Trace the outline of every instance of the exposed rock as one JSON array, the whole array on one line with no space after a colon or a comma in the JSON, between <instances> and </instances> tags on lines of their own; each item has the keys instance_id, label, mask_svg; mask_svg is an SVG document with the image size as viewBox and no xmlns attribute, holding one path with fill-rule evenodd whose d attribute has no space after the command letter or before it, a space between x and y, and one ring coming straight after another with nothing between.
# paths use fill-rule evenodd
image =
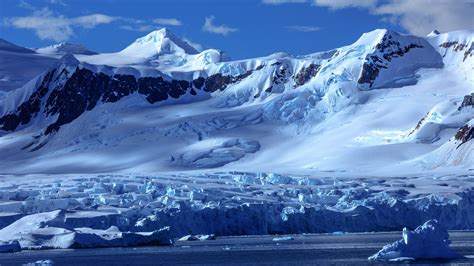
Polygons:
<instances>
[{"instance_id":1,"label":"exposed rock","mask_svg":"<svg viewBox=\"0 0 474 266\"><path fill-rule=\"evenodd\" d=\"M419 128L420 129L423 123L427 118L429 114L429 111L426 115L421 118L413 130L410 131L408 135L409 136L416 132Z\"/></svg>"},{"instance_id":2,"label":"exposed rock","mask_svg":"<svg viewBox=\"0 0 474 266\"><path fill-rule=\"evenodd\" d=\"M473 55L474 47L471 45L472 46L467 49L468 45L463 43L459 43L458 41L451 41L449 42L445 42L439 45L439 47L449 49L449 48L456 52L464 51L463 59L463 63L465 61L468 56L472 56ZM444 54L443 57L445 56Z\"/></svg>"},{"instance_id":3,"label":"exposed rock","mask_svg":"<svg viewBox=\"0 0 474 266\"><path fill-rule=\"evenodd\" d=\"M321 66L317 64L311 63L308 67L304 67L294 76L295 84L295 88L299 86L301 86L305 84L311 79L316 76L319 71L321 67Z\"/></svg>"},{"instance_id":4,"label":"exposed rock","mask_svg":"<svg viewBox=\"0 0 474 266\"><path fill-rule=\"evenodd\" d=\"M378 76L381 69L387 68L387 62L391 62L393 58L401 57L407 53L411 50L417 48L423 48L423 46L418 44L410 44L405 46L401 46L400 42L392 39L391 35L387 34L382 38L381 42L376 45L374 53L367 55L364 63L362 69L358 82L360 84L369 84L370 89L373 85L375 80Z\"/></svg>"},{"instance_id":5,"label":"exposed rock","mask_svg":"<svg viewBox=\"0 0 474 266\"><path fill-rule=\"evenodd\" d=\"M474 93L472 93L469 95L464 96L463 102L461 104L458 109L459 110L460 110L465 107L472 106L470 107L474 107Z\"/></svg>"},{"instance_id":6,"label":"exposed rock","mask_svg":"<svg viewBox=\"0 0 474 266\"><path fill-rule=\"evenodd\" d=\"M460 147L463 144L473 139L474 137L474 127L470 126L467 124L466 124L458 130L455 136L455 139L459 141L460 141L460 144L456 147Z\"/></svg>"},{"instance_id":7,"label":"exposed rock","mask_svg":"<svg viewBox=\"0 0 474 266\"><path fill-rule=\"evenodd\" d=\"M6 115L0 118L0 129L4 130L9 131L15 130L19 125L24 125L30 122L32 116L39 112L41 107L41 100L47 93L49 84L55 71L51 71L46 74L42 82L36 91L30 96L28 100L24 102L19 106L15 112Z\"/></svg>"},{"instance_id":8,"label":"exposed rock","mask_svg":"<svg viewBox=\"0 0 474 266\"><path fill-rule=\"evenodd\" d=\"M269 87L264 91L268 93L275 92L279 93L282 92L283 86L285 84L289 81L289 78L292 74L292 72L288 65L277 61L277 62L273 63L272 66L278 66L276 70L273 75L270 87Z\"/></svg>"},{"instance_id":9,"label":"exposed rock","mask_svg":"<svg viewBox=\"0 0 474 266\"><path fill-rule=\"evenodd\" d=\"M56 121L48 126L45 131L45 135L58 131L62 125L72 122L86 111L90 111L100 102L116 102L125 97L135 93L139 93L146 96L146 100L151 104L173 98L177 99L188 92L192 95L197 95L196 89L202 89L206 92L222 91L230 84L236 83L252 74L253 69L236 76L226 76L218 73L206 78L200 77L191 81L183 80L165 80L162 76L137 78L132 75L122 74L108 75L100 72L96 73L86 68L79 66L79 62L71 55L63 57L62 62L74 60L74 64L70 63L67 68L60 64L45 74L35 92L13 112L7 114L0 118L0 130L11 131L16 130L18 126L28 124L34 116L39 114L44 104L44 116L51 117L57 115ZM256 69L263 69L263 64ZM34 142L29 147L38 143ZM47 99L42 99L47 95ZM39 146L34 149L42 148Z\"/></svg>"},{"instance_id":10,"label":"exposed rock","mask_svg":"<svg viewBox=\"0 0 474 266\"><path fill-rule=\"evenodd\" d=\"M209 76L205 82L205 86L204 91L208 92L223 91L227 86L231 84L236 83L251 75L254 72L251 70L248 71L242 74L236 76L226 75L228 76L220 74L222 73L217 73L213 75Z\"/></svg>"}]
</instances>

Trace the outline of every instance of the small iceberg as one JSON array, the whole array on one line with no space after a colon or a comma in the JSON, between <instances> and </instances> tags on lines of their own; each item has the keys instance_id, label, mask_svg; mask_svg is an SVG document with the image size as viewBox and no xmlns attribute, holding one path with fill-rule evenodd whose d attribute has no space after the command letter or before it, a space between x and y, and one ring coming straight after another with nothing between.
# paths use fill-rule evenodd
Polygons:
<instances>
[{"instance_id":1,"label":"small iceberg","mask_svg":"<svg viewBox=\"0 0 474 266\"><path fill-rule=\"evenodd\" d=\"M211 234L207 235L187 235L182 237L177 240L180 241L195 241L199 240L200 241L211 240L215 240L216 238L214 234Z\"/></svg>"},{"instance_id":2,"label":"small iceberg","mask_svg":"<svg viewBox=\"0 0 474 266\"><path fill-rule=\"evenodd\" d=\"M371 261L375 261L379 260L386 261L396 261L422 259L447 259L462 258L462 256L452 250L449 246L451 242L447 230L440 225L437 220L429 220L422 225L416 228L414 231L410 231L406 228L403 229L403 238L391 244L384 246L380 251L368 258Z\"/></svg>"},{"instance_id":3,"label":"small iceberg","mask_svg":"<svg viewBox=\"0 0 474 266\"><path fill-rule=\"evenodd\" d=\"M290 236L284 236L282 237L274 237L272 240L276 242L285 241L295 240L294 239L294 238Z\"/></svg>"}]
</instances>

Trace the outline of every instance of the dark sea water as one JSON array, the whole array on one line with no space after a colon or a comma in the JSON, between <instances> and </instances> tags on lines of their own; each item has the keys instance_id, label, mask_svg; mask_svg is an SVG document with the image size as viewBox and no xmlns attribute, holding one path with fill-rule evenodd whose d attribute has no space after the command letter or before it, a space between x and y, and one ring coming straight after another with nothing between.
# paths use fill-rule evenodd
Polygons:
<instances>
[{"instance_id":1,"label":"dark sea water","mask_svg":"<svg viewBox=\"0 0 474 266\"><path fill-rule=\"evenodd\" d=\"M401 238L401 232L394 233L338 234L327 234L293 235L294 240L280 241L273 241L274 236L221 237L216 240L176 242L174 246L90 249L68 250L53 250L25 251L13 254L0 254L0 265L20 265L46 259L53 261L55 265L188 265L192 264L207 265L343 265L377 265L382 263L369 263L366 258L375 253L384 245L392 242ZM404 264L443 265L474 265L474 232L450 232L453 248L460 253L473 258L448 261L425 261L408 262ZM391 265L397 263L387 263Z\"/></svg>"}]
</instances>

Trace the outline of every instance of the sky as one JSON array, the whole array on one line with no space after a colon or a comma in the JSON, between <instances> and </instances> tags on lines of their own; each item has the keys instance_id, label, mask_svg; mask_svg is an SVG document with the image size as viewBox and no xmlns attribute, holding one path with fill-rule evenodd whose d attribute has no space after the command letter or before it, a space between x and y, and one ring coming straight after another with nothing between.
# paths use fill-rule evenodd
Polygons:
<instances>
[{"instance_id":1,"label":"sky","mask_svg":"<svg viewBox=\"0 0 474 266\"><path fill-rule=\"evenodd\" d=\"M214 48L226 51L234 59L242 59L268 55L277 52L284 52L294 55L301 55L328 50L353 43L362 33L379 28L386 28L406 34L425 35L435 28L442 32L464 29L474 30L474 0L153 0L0 0L0 37L21 46L33 48L43 47L60 42L78 43L96 52L113 52L121 50L138 38L154 30L167 27L175 34L200 50Z\"/></svg>"}]
</instances>

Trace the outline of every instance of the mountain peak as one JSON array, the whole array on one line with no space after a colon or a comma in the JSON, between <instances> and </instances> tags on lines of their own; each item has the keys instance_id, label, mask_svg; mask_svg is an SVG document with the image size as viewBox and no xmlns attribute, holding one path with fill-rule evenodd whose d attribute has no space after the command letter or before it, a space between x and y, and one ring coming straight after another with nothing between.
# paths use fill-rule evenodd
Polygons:
<instances>
[{"instance_id":1,"label":"mountain peak","mask_svg":"<svg viewBox=\"0 0 474 266\"><path fill-rule=\"evenodd\" d=\"M125 48L122 52L127 53L138 55L142 57L150 57L158 55L179 53L182 54L195 54L199 53L198 51L186 42L182 40L171 32L171 30L167 28L163 28L153 31L146 35L135 40L132 44Z\"/></svg>"},{"instance_id":2,"label":"mountain peak","mask_svg":"<svg viewBox=\"0 0 474 266\"><path fill-rule=\"evenodd\" d=\"M427 37L431 37L436 36L440 34L442 34L437 30L435 29L427 35Z\"/></svg>"},{"instance_id":3,"label":"mountain peak","mask_svg":"<svg viewBox=\"0 0 474 266\"><path fill-rule=\"evenodd\" d=\"M63 64L67 66L76 66L80 64L80 63L74 55L70 54L65 54L64 56L60 58L58 62L59 64Z\"/></svg>"},{"instance_id":4,"label":"mountain peak","mask_svg":"<svg viewBox=\"0 0 474 266\"><path fill-rule=\"evenodd\" d=\"M139 43L150 42L161 42L164 38L177 39L178 39L169 29L165 27L158 30L153 31L146 35L137 39L135 42Z\"/></svg>"}]
</instances>

